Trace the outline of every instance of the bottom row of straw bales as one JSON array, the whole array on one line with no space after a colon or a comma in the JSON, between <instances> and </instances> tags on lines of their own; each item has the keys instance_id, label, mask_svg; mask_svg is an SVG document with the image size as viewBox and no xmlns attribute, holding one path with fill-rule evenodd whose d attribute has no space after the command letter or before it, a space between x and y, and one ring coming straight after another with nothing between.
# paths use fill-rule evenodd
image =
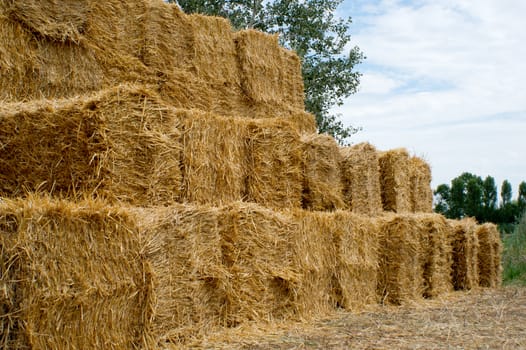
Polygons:
<instances>
[{"instance_id":1,"label":"bottom row of straw bales","mask_svg":"<svg viewBox=\"0 0 526 350\"><path fill-rule=\"evenodd\" d=\"M346 211L329 213L298 210L278 212L252 204L236 203L221 207L179 205L161 208L111 207L101 202L81 202L54 201L32 197L25 200L6 200L0 204L0 328L0 346L4 348L107 348L111 349L154 348L163 343L189 344L212 331L225 327L234 327L247 322L266 322L308 319L325 315L338 308L358 310L369 304L388 302L397 304L427 296L434 297L464 285L456 280L479 268L482 285L497 286L500 270L500 243L495 225L475 225L473 221L451 223L435 214L405 215L390 214L373 219ZM463 251L474 251L472 235L479 235L478 254L466 256Z\"/></svg>"}]
</instances>

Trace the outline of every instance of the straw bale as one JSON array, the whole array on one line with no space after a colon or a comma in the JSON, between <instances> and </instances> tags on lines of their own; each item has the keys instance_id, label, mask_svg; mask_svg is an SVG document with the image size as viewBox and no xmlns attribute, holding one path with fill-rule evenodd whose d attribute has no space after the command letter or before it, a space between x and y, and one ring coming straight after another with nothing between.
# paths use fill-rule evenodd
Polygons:
<instances>
[{"instance_id":1,"label":"straw bale","mask_svg":"<svg viewBox=\"0 0 526 350\"><path fill-rule=\"evenodd\" d=\"M378 278L378 293L381 301L398 305L408 301L417 300L423 296L424 286L422 260L422 246L419 237L419 231L415 217L407 214L388 214L379 217L380 237L380 264Z\"/></svg>"},{"instance_id":2,"label":"straw bale","mask_svg":"<svg viewBox=\"0 0 526 350\"><path fill-rule=\"evenodd\" d=\"M377 287L379 270L380 238L377 220L346 211L337 211L327 217L326 225L333 238L333 243L336 250L336 257L337 263L335 273L333 277L333 286L332 296L337 306L356 311L362 309L366 305L377 303Z\"/></svg>"},{"instance_id":3,"label":"straw bale","mask_svg":"<svg viewBox=\"0 0 526 350\"><path fill-rule=\"evenodd\" d=\"M421 158L413 156L409 160L409 169L411 188L411 192L410 190L412 212L422 212L429 213L433 212L433 195L431 187L431 169L429 164Z\"/></svg>"},{"instance_id":4,"label":"straw bale","mask_svg":"<svg viewBox=\"0 0 526 350\"><path fill-rule=\"evenodd\" d=\"M403 149L395 149L379 153L380 174L381 194L384 211L391 211L399 213L410 212L411 208L409 168L408 169L409 156L407 150Z\"/></svg>"},{"instance_id":5,"label":"straw bale","mask_svg":"<svg viewBox=\"0 0 526 350\"><path fill-rule=\"evenodd\" d=\"M69 202L32 198L26 200L3 200L0 204L0 284L3 290L0 302L2 313L0 320L0 347L10 349L119 349L142 348L146 343L143 331L147 318L148 290L140 257L141 243L132 218L123 210L116 208L109 208L98 202L83 202L76 204Z\"/></svg>"},{"instance_id":6,"label":"straw bale","mask_svg":"<svg viewBox=\"0 0 526 350\"><path fill-rule=\"evenodd\" d=\"M62 97L95 90L101 87L104 83L103 68L97 60L95 51L82 44L76 44L72 42L59 42L35 36L29 29L21 23L5 15L0 7L0 86L0 100L7 101L21 101L38 98Z\"/></svg>"},{"instance_id":7,"label":"straw bale","mask_svg":"<svg viewBox=\"0 0 526 350\"><path fill-rule=\"evenodd\" d=\"M248 137L247 141L248 153L247 184L247 201L258 203L267 207L280 208L301 207L303 184L302 151L302 146L299 134L285 120L273 119L251 120L248 124Z\"/></svg>"},{"instance_id":8,"label":"straw bale","mask_svg":"<svg viewBox=\"0 0 526 350\"><path fill-rule=\"evenodd\" d=\"M68 0L64 1L50 0L5 0L3 3L4 9L9 15L40 35L51 39L57 41L63 42L68 41L79 42L83 33L86 28L86 24L89 7L89 1L82 1Z\"/></svg>"},{"instance_id":9,"label":"straw bale","mask_svg":"<svg viewBox=\"0 0 526 350\"><path fill-rule=\"evenodd\" d=\"M235 326L248 321L257 321L268 322L297 318L298 307L296 300L297 291L300 283L301 273L295 265L294 237L299 228L297 223L289 216L251 203L234 203L224 208L226 216L223 223L223 233L221 249L223 262L229 274L229 282L226 286L227 294L227 314L226 323L230 326Z\"/></svg>"},{"instance_id":10,"label":"straw bale","mask_svg":"<svg viewBox=\"0 0 526 350\"><path fill-rule=\"evenodd\" d=\"M182 140L182 175L183 179L182 194L182 199L186 201L204 204L220 205L242 200L245 196L246 188L245 182L246 178L247 156L245 141L247 137L247 123L244 119L222 117L211 114L194 110L178 110L177 115L181 122Z\"/></svg>"},{"instance_id":11,"label":"straw bale","mask_svg":"<svg viewBox=\"0 0 526 350\"><path fill-rule=\"evenodd\" d=\"M270 35L250 29L237 32L235 37L241 74L241 85L243 90L250 99L257 102L269 103L292 106L299 109L304 109L304 103L303 80L301 72L301 62L296 54L279 46L277 35Z\"/></svg>"},{"instance_id":12,"label":"straw bale","mask_svg":"<svg viewBox=\"0 0 526 350\"><path fill-rule=\"evenodd\" d=\"M451 228L451 235L450 239L452 246L453 252L452 275L454 290L467 290L476 288L479 284L478 261L478 256L479 244L478 237L476 233L476 221L471 218L467 218L460 220L447 220Z\"/></svg>"},{"instance_id":13,"label":"straw bale","mask_svg":"<svg viewBox=\"0 0 526 350\"><path fill-rule=\"evenodd\" d=\"M495 288L500 286L501 282L501 252L502 248L499 231L496 225L491 223L485 223L476 227L475 231L479 242L478 257L479 286Z\"/></svg>"},{"instance_id":14,"label":"straw bale","mask_svg":"<svg viewBox=\"0 0 526 350\"><path fill-rule=\"evenodd\" d=\"M88 97L57 101L37 101L29 103L7 104L0 107L0 141L2 145L0 160L2 171L0 175L0 195L10 197L23 196L27 192L37 191L72 198L87 196L98 196L113 200L121 200L135 204L170 203L177 199L181 183L180 162L181 148L175 115L171 109L162 104L153 92L138 86L124 85Z\"/></svg>"},{"instance_id":15,"label":"straw bale","mask_svg":"<svg viewBox=\"0 0 526 350\"><path fill-rule=\"evenodd\" d=\"M382 201L380 183L379 161L377 152L374 146L368 143L361 143L351 147L344 147L340 149L341 157L341 168L343 187L343 194L345 202L353 212L369 215L375 215L382 212Z\"/></svg>"},{"instance_id":16,"label":"straw bale","mask_svg":"<svg viewBox=\"0 0 526 350\"><path fill-rule=\"evenodd\" d=\"M415 218L419 231L422 249L422 261L424 284L424 297L433 298L453 290L452 275L452 250L451 243L449 239L450 233L450 227L443 216L435 214L418 214Z\"/></svg>"},{"instance_id":17,"label":"straw bale","mask_svg":"<svg viewBox=\"0 0 526 350\"><path fill-rule=\"evenodd\" d=\"M333 287L337 265L336 249L330 229L335 223L330 220L334 217L330 213L297 209L292 211L293 220L298 223L299 227L293 239L294 245L294 264L302 275L297 290L297 296L295 303L299 316L303 319L315 318L330 314L334 309L336 302L335 290Z\"/></svg>"},{"instance_id":18,"label":"straw bale","mask_svg":"<svg viewBox=\"0 0 526 350\"><path fill-rule=\"evenodd\" d=\"M301 140L303 144L304 176L303 201L303 208L313 210L328 210L341 209L346 208L343 199L343 191L340 168L341 157L338 145L335 140L331 136L324 134L310 134L308 135L302 135Z\"/></svg>"},{"instance_id":19,"label":"straw bale","mask_svg":"<svg viewBox=\"0 0 526 350\"><path fill-rule=\"evenodd\" d=\"M226 319L229 311L226 288L229 282L229 276L223 265L221 248L224 212L220 209L201 206L177 205L165 208L134 209L134 214L137 218L139 229L143 236L146 274L151 277L151 316L148 331L153 343L162 348L165 343L187 344L221 326L227 326Z\"/></svg>"}]
</instances>

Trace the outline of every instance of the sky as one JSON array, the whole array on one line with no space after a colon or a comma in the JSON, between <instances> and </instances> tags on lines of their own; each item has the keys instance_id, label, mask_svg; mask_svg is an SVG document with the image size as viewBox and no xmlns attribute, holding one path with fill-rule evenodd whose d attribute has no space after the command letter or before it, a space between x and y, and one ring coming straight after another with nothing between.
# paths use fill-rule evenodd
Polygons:
<instances>
[{"instance_id":1,"label":"sky","mask_svg":"<svg viewBox=\"0 0 526 350\"><path fill-rule=\"evenodd\" d=\"M345 100L343 106L334 109L345 125L359 126L363 129L349 140L354 144L366 141L381 150L403 147L413 154L424 158L432 166L433 188L442 183L450 184L451 180L464 172L470 172L483 178L489 175L493 176L499 188L504 178L511 182L515 199L519 183L526 180L526 1L504 0L344 0L338 10L341 17L352 17L353 23L350 27L351 40L349 47L357 46L365 53L366 60L355 68L362 74L359 91Z\"/></svg>"}]
</instances>

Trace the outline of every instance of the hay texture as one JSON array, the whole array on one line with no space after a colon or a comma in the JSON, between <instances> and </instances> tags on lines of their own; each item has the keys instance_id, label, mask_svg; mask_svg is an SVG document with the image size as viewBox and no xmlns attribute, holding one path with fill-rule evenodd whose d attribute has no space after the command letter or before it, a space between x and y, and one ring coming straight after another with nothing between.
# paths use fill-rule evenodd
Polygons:
<instances>
[{"instance_id":1,"label":"hay texture","mask_svg":"<svg viewBox=\"0 0 526 350\"><path fill-rule=\"evenodd\" d=\"M424 288L422 258L423 250L419 235L420 234L415 217L407 214L388 214L379 217L380 237L380 251L378 281L378 294L382 303L390 303L398 305L408 301L418 300L423 296Z\"/></svg>"},{"instance_id":2,"label":"hay texture","mask_svg":"<svg viewBox=\"0 0 526 350\"><path fill-rule=\"evenodd\" d=\"M38 101L20 104L7 104L0 107L0 141L2 145L0 152L0 192L2 196L11 197L23 196L28 192L41 192L69 198L100 197L142 205L154 203L170 203L177 199L181 186L179 132L174 113L157 98L155 94L141 87L124 85L84 98L55 101Z\"/></svg>"},{"instance_id":3,"label":"hay texture","mask_svg":"<svg viewBox=\"0 0 526 350\"><path fill-rule=\"evenodd\" d=\"M246 195L247 151L246 144L248 125L246 120L232 117L228 118L194 110L178 110L176 113L180 121L182 133L182 174L183 178L182 195L182 200L202 204L220 205L243 200Z\"/></svg>"},{"instance_id":4,"label":"hay texture","mask_svg":"<svg viewBox=\"0 0 526 350\"><path fill-rule=\"evenodd\" d=\"M335 306L355 311L363 309L365 305L370 305L377 302L377 288L379 267L380 247L379 231L376 220L346 211L338 211L325 217L325 224L328 232L332 233L333 243L336 253L336 267L334 271L332 282L332 296Z\"/></svg>"},{"instance_id":5,"label":"hay texture","mask_svg":"<svg viewBox=\"0 0 526 350\"><path fill-rule=\"evenodd\" d=\"M141 244L132 219L122 210L103 206L99 203L87 202L76 204L68 202L31 198L27 200L4 200L0 205L0 281L3 291L0 301L2 313L0 320L0 347L7 349L24 349L28 348L49 349L120 349L141 348L146 345L143 330L149 315L145 313L148 296L140 255Z\"/></svg>"},{"instance_id":6,"label":"hay texture","mask_svg":"<svg viewBox=\"0 0 526 350\"><path fill-rule=\"evenodd\" d=\"M384 152L380 152L379 156L380 172L381 194L383 209L386 211L392 211L398 213L411 212L410 191L409 166L409 157L408 152L404 149L395 149Z\"/></svg>"},{"instance_id":7,"label":"hay texture","mask_svg":"<svg viewBox=\"0 0 526 350\"><path fill-rule=\"evenodd\" d=\"M293 129L289 123L279 119L263 119L257 121L252 119L248 125L248 136L247 140L248 154L247 181L247 201L254 202L272 208L301 208L303 185L302 145L299 134Z\"/></svg>"},{"instance_id":8,"label":"hay texture","mask_svg":"<svg viewBox=\"0 0 526 350\"><path fill-rule=\"evenodd\" d=\"M476 232L476 221L471 218L467 218L460 220L448 220L449 225L451 226L450 237L452 248L452 255L453 259L452 268L452 272L453 285L455 290L467 290L476 288L479 284L478 260L479 242Z\"/></svg>"},{"instance_id":9,"label":"hay texture","mask_svg":"<svg viewBox=\"0 0 526 350\"><path fill-rule=\"evenodd\" d=\"M345 208L343 197L343 189L340 168L341 158L338 145L335 140L330 135L323 134L302 135L301 140L303 144L304 176L303 199L303 208L311 210L332 210Z\"/></svg>"},{"instance_id":10,"label":"hay texture","mask_svg":"<svg viewBox=\"0 0 526 350\"><path fill-rule=\"evenodd\" d=\"M376 215L382 212L382 203L378 154L375 148L368 143L362 143L351 147L345 147L340 149L341 157L341 169L343 188L344 201L353 212L368 215Z\"/></svg>"},{"instance_id":11,"label":"hay texture","mask_svg":"<svg viewBox=\"0 0 526 350\"><path fill-rule=\"evenodd\" d=\"M479 282L480 286L494 288L500 286L502 278L501 275L501 262L502 244L500 238L500 234L496 225L489 223L476 226L475 232L479 242L478 257L478 264Z\"/></svg>"},{"instance_id":12,"label":"hay texture","mask_svg":"<svg viewBox=\"0 0 526 350\"><path fill-rule=\"evenodd\" d=\"M148 326L148 334L153 343L160 347L168 343L177 344L189 344L205 334L221 326L226 326L226 319L228 312L227 295L224 284L228 282L228 275L222 263L221 241L223 228L221 224L224 213L218 208L176 205L171 207L146 209L132 209L142 236L146 275L150 276L151 282L150 312L151 316Z\"/></svg>"},{"instance_id":13,"label":"hay texture","mask_svg":"<svg viewBox=\"0 0 526 350\"><path fill-rule=\"evenodd\" d=\"M279 46L277 35L270 35L254 30L243 30L235 34L235 40L241 73L241 85L248 98L257 103L268 103L276 105L288 105L300 109L304 109L303 79L301 73L301 63L297 55Z\"/></svg>"},{"instance_id":14,"label":"hay texture","mask_svg":"<svg viewBox=\"0 0 526 350\"><path fill-rule=\"evenodd\" d=\"M434 298L453 290L452 275L452 250L451 243L449 239L451 229L446 220L443 216L435 214L420 214L414 217L418 227L422 249L421 262L423 270L424 286L423 296L429 298Z\"/></svg>"},{"instance_id":15,"label":"hay texture","mask_svg":"<svg viewBox=\"0 0 526 350\"><path fill-rule=\"evenodd\" d=\"M431 169L429 164L421 158L413 156L409 160L408 164L409 168L410 185L411 189L410 194L412 212L419 213L417 212L431 213L433 210L433 193L431 187Z\"/></svg>"}]
</instances>

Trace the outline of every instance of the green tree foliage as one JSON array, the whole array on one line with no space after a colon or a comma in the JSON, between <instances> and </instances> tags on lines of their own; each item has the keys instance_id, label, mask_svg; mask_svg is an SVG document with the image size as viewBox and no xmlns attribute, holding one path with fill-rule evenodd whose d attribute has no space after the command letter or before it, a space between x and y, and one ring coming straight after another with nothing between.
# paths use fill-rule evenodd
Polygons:
<instances>
[{"instance_id":1,"label":"green tree foliage","mask_svg":"<svg viewBox=\"0 0 526 350\"><path fill-rule=\"evenodd\" d=\"M440 184L434 192L435 198L435 212L440 213L449 218L458 219L465 217L474 217L480 222L494 222L503 225L510 225L515 223L526 205L526 182L522 182L519 188L519 195L516 201L512 201L512 191L511 184L506 180L502 183L501 193L502 203L497 207L497 189L495 185L495 181L493 177L487 176L484 180L479 176L466 172L451 180L451 186L444 184Z\"/></svg>"},{"instance_id":2,"label":"green tree foliage","mask_svg":"<svg viewBox=\"0 0 526 350\"><path fill-rule=\"evenodd\" d=\"M357 91L361 74L353 69L365 58L359 47L354 46L349 52L345 53L350 37L348 31L352 18L342 19L335 16L336 7L344 0L264 0L177 0L172 0L168 2L177 2L185 12L220 16L228 18L236 29L253 28L270 33L279 33L281 44L297 52L301 59L305 91L305 108L316 116L319 131L331 134L342 143L360 128L347 127L339 120L339 116L331 113L330 108L342 104L344 99Z\"/></svg>"}]
</instances>

